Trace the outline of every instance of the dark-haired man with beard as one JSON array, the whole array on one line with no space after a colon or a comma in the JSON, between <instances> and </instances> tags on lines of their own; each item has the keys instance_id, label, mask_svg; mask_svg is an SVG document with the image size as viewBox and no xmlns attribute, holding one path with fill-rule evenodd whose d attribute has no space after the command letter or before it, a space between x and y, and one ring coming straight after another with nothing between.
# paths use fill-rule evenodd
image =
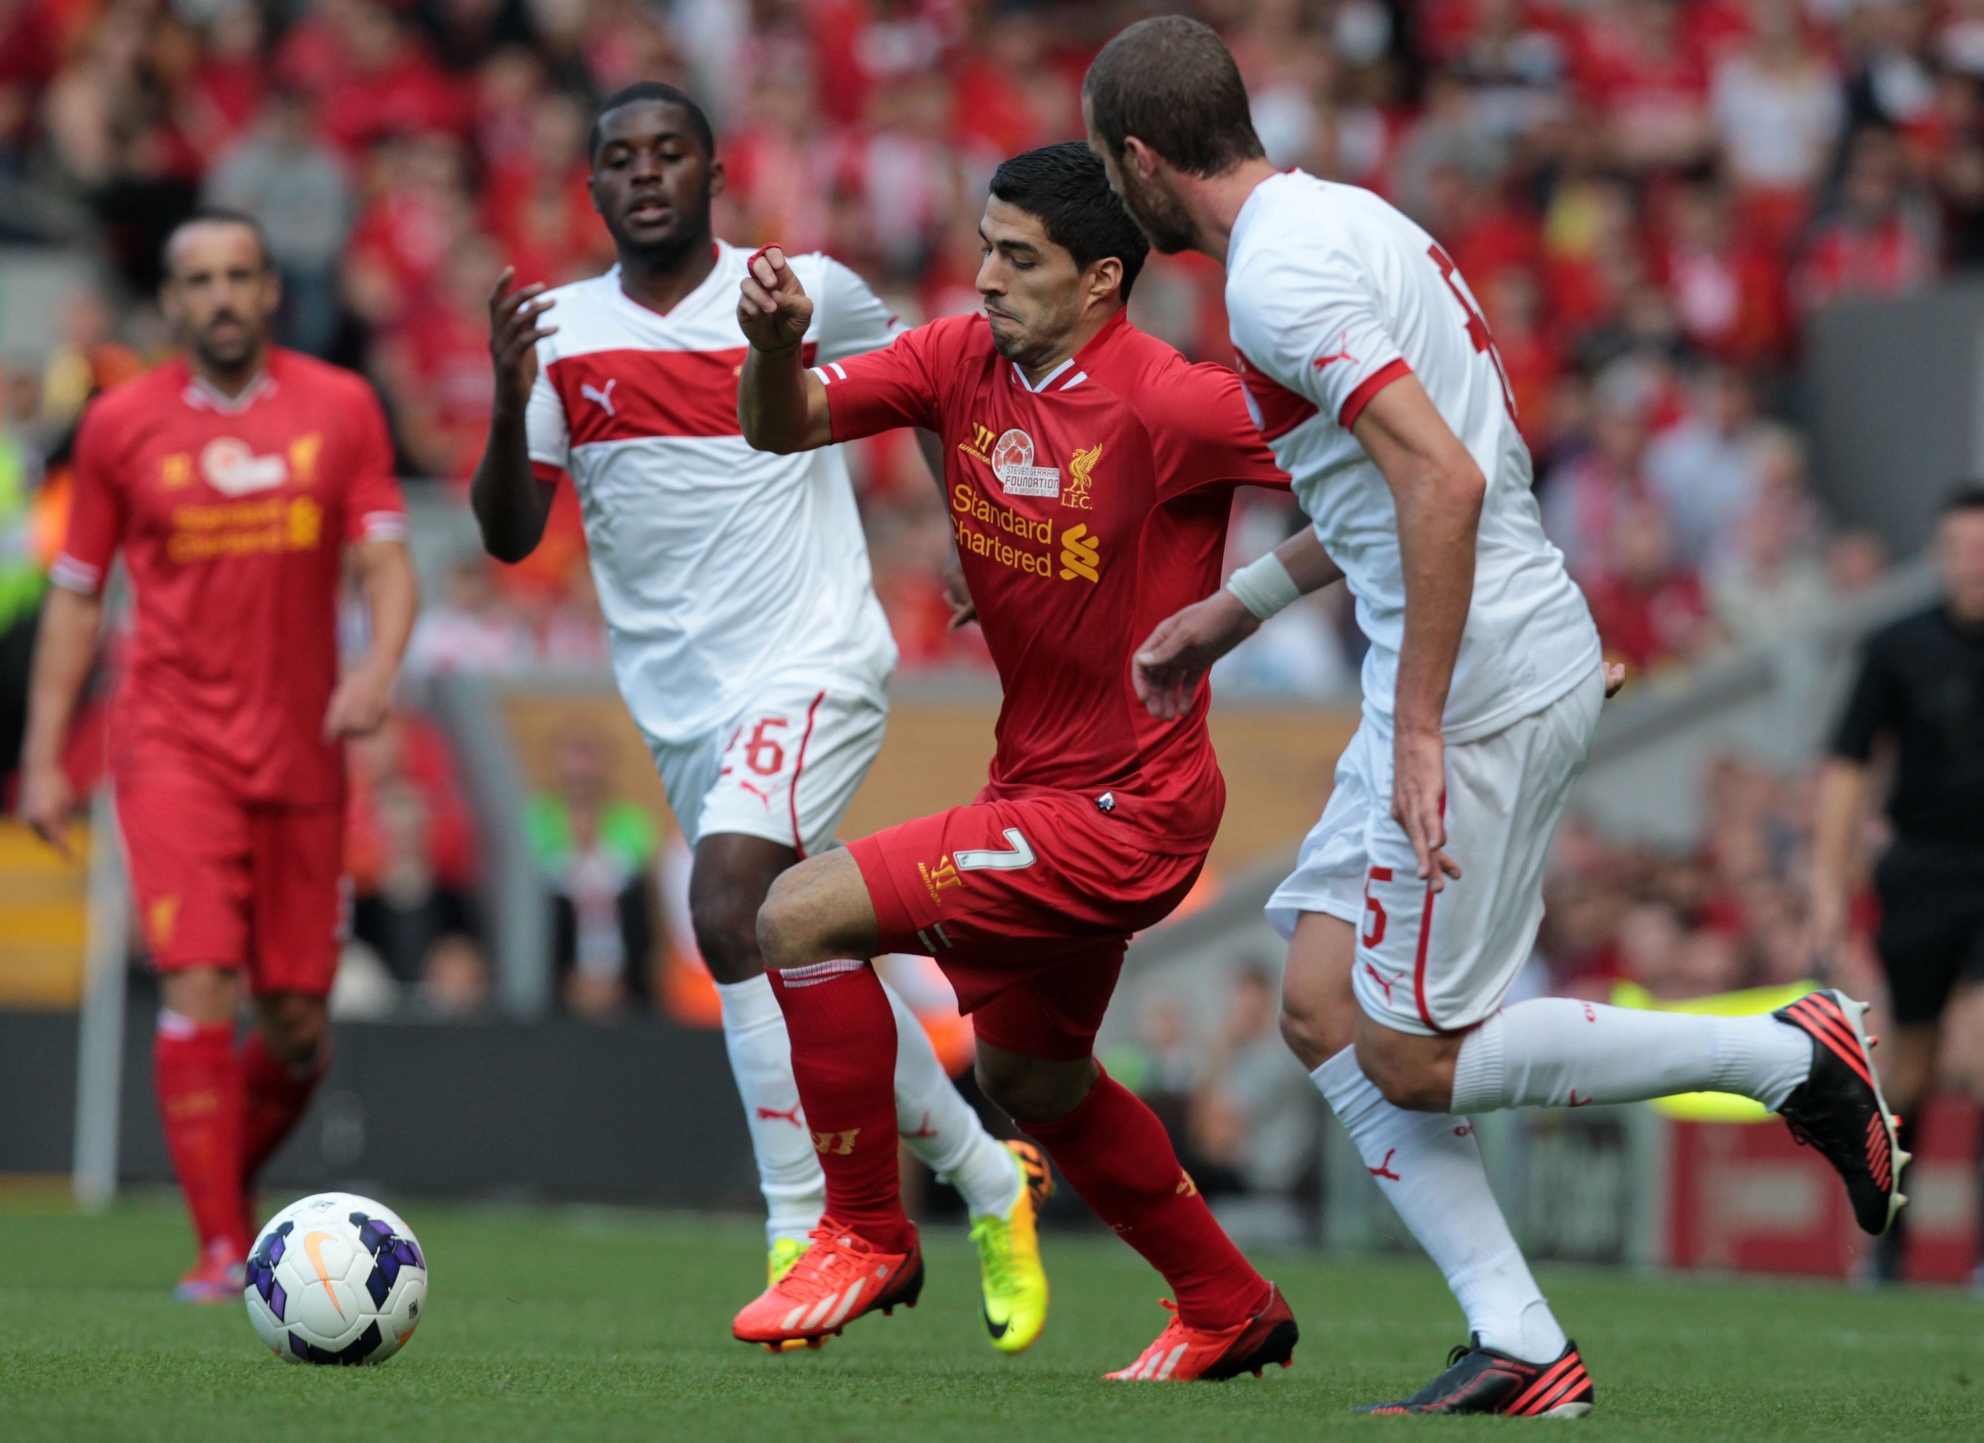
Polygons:
<instances>
[{"instance_id":1,"label":"dark-haired man with beard","mask_svg":"<svg viewBox=\"0 0 1984 1443\"><path fill-rule=\"evenodd\" d=\"M102 624L104 583L119 550L132 582L134 626L111 722L109 764L142 930L161 983L154 1079L169 1152L199 1240L199 1260L177 1288L182 1301L238 1304L252 1229L252 1179L299 1120L329 1060L327 1001L339 960L344 833L344 738L374 731L384 718L417 601L387 426L378 401L361 377L268 343L280 288L257 224L239 213L205 212L179 225L165 243L162 309L184 347L183 356L96 399L76 436L74 506L40 627L23 758L23 814L58 847L73 805L61 751ZM346 555L355 562L370 604L369 651L340 677L337 606ZM236 1026L245 976L257 1022L237 1047Z\"/></svg>"},{"instance_id":2,"label":"dark-haired man with beard","mask_svg":"<svg viewBox=\"0 0 1984 1443\"><path fill-rule=\"evenodd\" d=\"M1468 1317L1470 1340L1425 1388L1373 1411L1582 1416L1594 1403L1594 1383L1534 1281L1490 1190L1468 1117L1479 1110L1628 1102L1701 1089L1742 1093L1781 1113L1842 1174L1862 1228L1880 1234L1903 1203L1894 1116L1882 1100L1857 1002L1827 989L1767 1017L1711 1018L1612 1008L1565 998L1507 999L1538 932L1544 863L1611 683L1587 607L1541 525L1513 400L1489 327L1451 257L1432 237L1375 194L1268 164L1238 68L1214 31L1195 20L1165 15L1131 25L1099 53L1082 95L1090 138L1125 202L1161 251L1198 250L1225 265L1227 310L1257 420L1314 524L1154 631L1137 656L1139 690L1157 717L1177 714L1212 661L1322 579L1321 557L1340 563L1370 647L1363 668L1363 721L1339 762L1329 803L1267 911L1289 942L1282 1029L1404 1221L1444 1273Z\"/></svg>"},{"instance_id":3,"label":"dark-haired man with beard","mask_svg":"<svg viewBox=\"0 0 1984 1443\"><path fill-rule=\"evenodd\" d=\"M787 455L908 424L936 431L944 441L946 505L980 623L1005 690L989 784L972 804L906 823L804 863L779 878L759 918L759 937L793 1041L794 1070L828 1178L822 1239L793 1272L737 1316L736 1335L762 1342L818 1339L866 1313L914 1302L922 1285L921 1248L899 1198L886 1043L897 1025L869 958L894 950L934 953L975 1025L980 1081L1103 1219L1160 1272L1176 1291L1175 1318L1118 1380L1217 1380L1289 1360L1298 1330L1286 1303L1220 1230L1151 1110L1096 1065L1092 1045L1132 934L1167 917L1197 879L1223 810L1224 789L1206 729L1208 690L1200 686L1173 718L1148 716L1131 690L1131 650L1158 620L1217 583L1234 487L1284 484L1248 418L1237 378L1223 367L1197 366L1130 324L1123 308L1148 249L1086 146L1066 142L1008 159L995 174L981 224L980 314L936 320L869 356L810 369L805 350L819 307L801 268L774 249L752 259L737 314L751 345L739 388L745 434L754 445Z\"/></svg>"},{"instance_id":4,"label":"dark-haired man with beard","mask_svg":"<svg viewBox=\"0 0 1984 1443\"><path fill-rule=\"evenodd\" d=\"M497 404L471 493L488 551L507 562L523 558L542 538L557 480L566 475L577 488L619 688L649 747L695 859L689 891L693 925L721 997L723 1029L768 1204L768 1273L774 1282L792 1268L820 1225L825 1183L794 1080L785 1026L759 956L754 920L774 877L804 858L833 848L836 830L881 744L896 650L875 593L849 477L837 447L807 458L755 452L739 434L736 378L747 349L734 306L748 254L713 237L710 206L724 182L709 123L693 99L673 87L646 81L607 99L591 131L591 197L614 240L620 263L604 276L549 292L500 279L490 304ZM1049 1301L1033 1220L1049 1176L1031 1144L999 1144L951 1083L914 1016L890 993L900 1028L888 1058L904 1136L920 1158L964 1196L981 1262L985 1320L995 1348L1017 1353L1039 1337ZM819 254L792 258L822 302L802 341L808 359L831 364L887 344L903 328L854 272Z\"/></svg>"}]
</instances>

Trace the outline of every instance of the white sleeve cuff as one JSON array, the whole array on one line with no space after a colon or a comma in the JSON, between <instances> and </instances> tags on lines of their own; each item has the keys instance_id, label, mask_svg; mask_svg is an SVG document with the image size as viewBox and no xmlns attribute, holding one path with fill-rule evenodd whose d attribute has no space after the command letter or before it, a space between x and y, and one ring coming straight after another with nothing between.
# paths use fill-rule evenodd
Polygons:
<instances>
[{"instance_id":1,"label":"white sleeve cuff","mask_svg":"<svg viewBox=\"0 0 1984 1443\"><path fill-rule=\"evenodd\" d=\"M50 568L49 578L52 583L66 590L84 595L95 595L101 588L103 577L102 569L85 563L65 553L60 555Z\"/></svg>"}]
</instances>

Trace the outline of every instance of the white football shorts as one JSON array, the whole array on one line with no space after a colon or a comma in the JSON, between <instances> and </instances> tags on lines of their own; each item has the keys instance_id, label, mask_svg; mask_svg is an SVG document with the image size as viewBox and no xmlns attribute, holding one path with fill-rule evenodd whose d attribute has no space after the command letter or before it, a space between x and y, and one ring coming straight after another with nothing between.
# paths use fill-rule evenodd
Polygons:
<instances>
[{"instance_id":1,"label":"white football shorts","mask_svg":"<svg viewBox=\"0 0 1984 1443\"><path fill-rule=\"evenodd\" d=\"M1357 928L1354 987L1361 1007L1372 1019L1401 1032L1430 1035L1466 1030L1497 1011L1532 949L1543 914L1542 883L1550 843L1587 754L1605 696L1602 666L1556 701L1489 736L1446 746L1448 852L1464 873L1437 892L1416 876L1416 859L1406 832L1392 817L1393 736L1365 719L1335 768L1334 788L1320 820L1304 840L1295 869L1266 904L1267 919L1287 938L1303 911L1333 915Z\"/></svg>"},{"instance_id":2,"label":"white football shorts","mask_svg":"<svg viewBox=\"0 0 1984 1443\"><path fill-rule=\"evenodd\" d=\"M724 727L696 743L649 743L674 813L691 848L704 836L730 832L760 837L794 848L804 858L833 847L842 819L880 749L888 717L885 683L822 672L798 673L770 679Z\"/></svg>"}]
</instances>

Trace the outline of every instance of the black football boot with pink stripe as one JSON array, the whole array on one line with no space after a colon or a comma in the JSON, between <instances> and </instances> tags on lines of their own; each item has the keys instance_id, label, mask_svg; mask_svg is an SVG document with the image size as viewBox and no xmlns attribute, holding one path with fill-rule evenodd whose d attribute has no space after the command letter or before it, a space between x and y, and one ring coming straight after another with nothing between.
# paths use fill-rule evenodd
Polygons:
<instances>
[{"instance_id":1,"label":"black football boot with pink stripe","mask_svg":"<svg viewBox=\"0 0 1984 1443\"><path fill-rule=\"evenodd\" d=\"M1777 1020L1805 1031L1813 1040L1814 1058L1810 1077L1788 1096L1780 1111L1795 1140L1818 1150L1838 1171L1846 1185L1859 1227L1871 1235L1884 1234L1907 1199L1899 1190L1901 1173L1911 1157L1899 1147L1897 1119L1886 1106L1862 1021L1868 1005L1854 1001L1834 988L1814 992L1772 1014Z\"/></svg>"},{"instance_id":2,"label":"black football boot with pink stripe","mask_svg":"<svg viewBox=\"0 0 1984 1443\"><path fill-rule=\"evenodd\" d=\"M1456 1346L1449 1355L1449 1365L1435 1380L1403 1400L1353 1410L1369 1414L1487 1414L1507 1416L1577 1418L1591 1412L1596 1391L1575 1344L1568 1341L1562 1354L1548 1363L1533 1364L1481 1345L1477 1335L1468 1346Z\"/></svg>"}]
</instances>

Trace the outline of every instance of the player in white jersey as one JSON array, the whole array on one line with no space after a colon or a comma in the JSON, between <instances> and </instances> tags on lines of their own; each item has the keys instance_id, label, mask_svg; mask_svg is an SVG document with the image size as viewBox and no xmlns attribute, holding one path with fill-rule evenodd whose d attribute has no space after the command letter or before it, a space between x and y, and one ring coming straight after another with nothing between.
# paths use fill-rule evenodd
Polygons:
<instances>
[{"instance_id":1,"label":"player in white jersey","mask_svg":"<svg viewBox=\"0 0 1984 1443\"><path fill-rule=\"evenodd\" d=\"M488 551L514 563L538 545L560 477L576 486L619 690L646 739L693 854L691 921L721 998L724 1032L768 1203L769 1271L774 1282L799 1261L824 1207L824 1177L799 1102L785 1025L757 952L756 915L776 875L827 847L881 744L896 650L873 587L862 529L839 447L786 457L755 451L741 438L736 379L747 346L735 315L747 254L713 237L709 211L723 180L709 123L690 96L646 82L617 93L602 106L591 137L591 196L615 241L620 263L604 276L551 291L499 282L490 304L498 400L471 494ZM1030 1345L1044 1325L1048 1294L1033 1224L1049 1173L1031 1143L999 1144L947 1079L922 1028L891 993L898 1015L897 1099L904 1140L965 1197L984 1268L985 1320L996 1347L1011 1353ZM883 347L903 328L853 271L821 255L790 258L818 305L804 348L821 365Z\"/></svg>"},{"instance_id":2,"label":"player in white jersey","mask_svg":"<svg viewBox=\"0 0 1984 1443\"><path fill-rule=\"evenodd\" d=\"M1582 1415L1595 1396L1588 1372L1537 1288L1488 1188L1466 1114L1509 1107L1620 1103L1704 1088L1741 1093L1777 1110L1840 1170L1865 1229L1882 1232L1899 1206L1899 1155L1854 1001L1822 991L1771 1017L1725 1019L1627 1011L1563 998L1504 1003L1542 920L1541 878L1548 845L1587 753L1609 678L1586 605L1542 531L1511 397L1487 324L1449 256L1426 232L1372 193L1273 168L1263 157L1237 67L1213 31L1181 16L1131 25L1101 52L1083 86L1089 134L1127 205L1160 251L1199 250L1226 265L1228 315L1259 423L1314 524L1161 626L1138 655L1134 682L1155 713L1174 713L1209 664L1299 595L1345 578L1368 640L1362 722L1339 764L1333 794L1268 914L1290 941L1282 1027L1404 1221L1445 1273L1468 1318L1471 1342L1429 1386L1374 1411Z\"/></svg>"}]
</instances>

